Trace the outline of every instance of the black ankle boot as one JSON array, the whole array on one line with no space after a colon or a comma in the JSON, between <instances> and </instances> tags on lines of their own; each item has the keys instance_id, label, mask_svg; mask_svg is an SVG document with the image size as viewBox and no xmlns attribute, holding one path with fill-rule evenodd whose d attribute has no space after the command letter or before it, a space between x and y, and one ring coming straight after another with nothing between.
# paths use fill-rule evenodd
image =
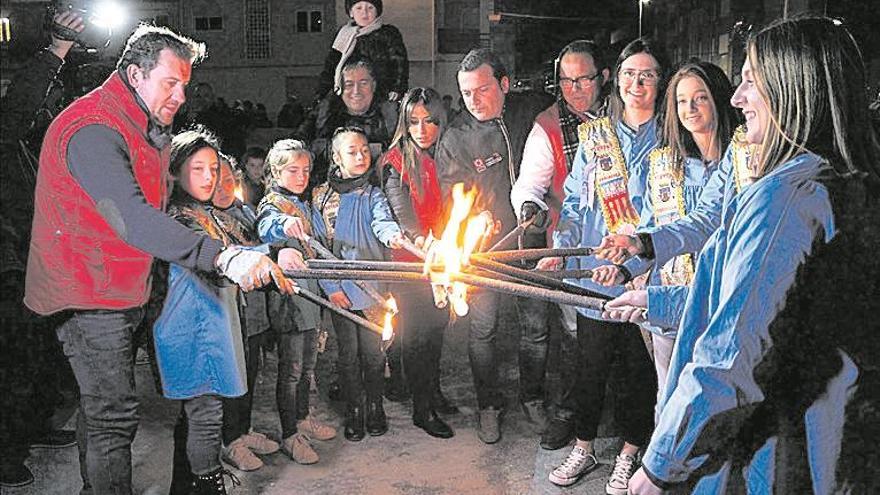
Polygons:
<instances>
[{"instance_id":1,"label":"black ankle boot","mask_svg":"<svg viewBox=\"0 0 880 495\"><path fill-rule=\"evenodd\" d=\"M363 439L365 435L365 412L363 406L359 404L357 405L349 405L345 422L344 431L345 438L350 441L359 441Z\"/></svg>"},{"instance_id":2,"label":"black ankle boot","mask_svg":"<svg viewBox=\"0 0 880 495\"><path fill-rule=\"evenodd\" d=\"M371 436L380 436L384 434L388 431L388 427L387 418L383 407L382 396L368 401L367 408L366 428Z\"/></svg>"},{"instance_id":3,"label":"black ankle boot","mask_svg":"<svg viewBox=\"0 0 880 495\"><path fill-rule=\"evenodd\" d=\"M229 476L233 485L237 486L241 484L236 475L221 467L210 473L203 475L197 475L193 474L192 495L226 495L227 493L223 479L224 475Z\"/></svg>"},{"instance_id":4,"label":"black ankle boot","mask_svg":"<svg viewBox=\"0 0 880 495\"><path fill-rule=\"evenodd\" d=\"M419 411L413 413L413 424L420 428L433 437L446 439L454 436L454 430L440 418L435 411L431 410Z\"/></svg>"},{"instance_id":5,"label":"black ankle boot","mask_svg":"<svg viewBox=\"0 0 880 495\"><path fill-rule=\"evenodd\" d=\"M393 402L403 402L407 400L412 396L406 384L403 370L399 363L395 367L391 367L391 374L390 378L386 379L384 387L385 388L384 397Z\"/></svg>"},{"instance_id":6,"label":"black ankle boot","mask_svg":"<svg viewBox=\"0 0 880 495\"><path fill-rule=\"evenodd\" d=\"M439 388L433 392L435 393L431 399L431 407L437 412L441 414L457 414L460 412L456 406L448 401Z\"/></svg>"}]
</instances>

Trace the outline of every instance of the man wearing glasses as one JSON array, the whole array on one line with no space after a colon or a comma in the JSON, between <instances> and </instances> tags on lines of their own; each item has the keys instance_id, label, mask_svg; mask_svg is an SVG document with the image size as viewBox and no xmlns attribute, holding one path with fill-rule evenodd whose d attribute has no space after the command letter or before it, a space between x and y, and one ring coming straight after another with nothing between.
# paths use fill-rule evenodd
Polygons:
<instances>
[{"instance_id":1,"label":"man wearing glasses","mask_svg":"<svg viewBox=\"0 0 880 495\"><path fill-rule=\"evenodd\" d=\"M591 41L577 40L563 48L556 60L556 72L558 89L556 102L538 115L524 146L520 174L511 191L511 202L521 222L537 217L533 225L547 227L547 242L551 244L553 228L559 217L559 210L564 197L563 184L571 168L579 142L577 129L580 124L602 116L605 108L603 85L610 78L608 64L599 46ZM560 340L560 388L550 395L552 417L548 425L543 417L543 401L537 398L524 404L529 419L542 428L541 447L550 450L556 450L568 444L574 437L574 405L571 390L575 382L577 348L575 312L571 307L561 305L563 331ZM540 339L543 348L534 350L546 361L549 326L545 324L545 338Z\"/></svg>"}]
</instances>

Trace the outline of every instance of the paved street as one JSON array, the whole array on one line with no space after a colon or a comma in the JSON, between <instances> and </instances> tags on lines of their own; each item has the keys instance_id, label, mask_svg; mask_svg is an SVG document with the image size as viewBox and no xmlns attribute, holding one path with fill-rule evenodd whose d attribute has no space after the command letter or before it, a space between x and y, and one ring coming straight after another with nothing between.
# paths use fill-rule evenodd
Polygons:
<instances>
[{"instance_id":1,"label":"paved street","mask_svg":"<svg viewBox=\"0 0 880 495\"><path fill-rule=\"evenodd\" d=\"M265 468L251 473L235 472L243 484L229 491L234 494L395 494L418 495L471 494L602 494L616 444L610 440L600 441L598 448L603 467L568 489L559 489L547 481L547 475L567 454L568 448L551 452L540 449L537 434L533 432L516 406L516 329L511 327L512 317L502 318L499 335L504 358L501 371L510 406L502 424L503 439L495 445L484 445L476 437L474 416L475 399L467 359L466 337L463 329L455 328L447 334L444 352L442 385L448 397L463 409L461 414L447 418L457 435L451 440L434 439L411 424L408 403L385 402L391 430L382 437L368 437L358 444L343 440L340 430L337 440L315 443L322 461L312 466L299 466L280 453L264 457ZM171 463L171 433L178 405L157 395L148 366L139 364L137 376L141 399L141 424L133 447L134 485L136 493L165 494L170 483ZM28 465L34 472L37 481L27 488L3 490L4 495L44 495L77 493L79 488L77 449L33 450ZM265 370L258 384L254 420L256 428L277 438L280 433L274 403L274 354L269 353ZM315 399L316 413L337 425L342 424L341 404L332 404L333 410L324 399ZM555 369L551 367L548 378L555 387Z\"/></svg>"}]
</instances>

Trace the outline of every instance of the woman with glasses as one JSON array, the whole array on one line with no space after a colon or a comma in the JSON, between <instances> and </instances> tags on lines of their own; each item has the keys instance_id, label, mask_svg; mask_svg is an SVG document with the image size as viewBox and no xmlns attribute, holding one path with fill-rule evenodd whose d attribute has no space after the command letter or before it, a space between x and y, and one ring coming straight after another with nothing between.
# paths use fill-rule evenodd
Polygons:
<instances>
[{"instance_id":1,"label":"woman with glasses","mask_svg":"<svg viewBox=\"0 0 880 495\"><path fill-rule=\"evenodd\" d=\"M626 46L619 57L615 68L610 117L594 120L580 128L581 143L571 171L564 184L565 198L554 238L554 247L597 246L605 234L633 232L638 224L645 186L647 154L657 146L656 112L660 95L664 90L664 58L647 40L639 39ZM647 349L637 325L604 320L598 311L578 307L577 325L578 343L583 356L575 392L577 398L576 443L566 460L548 476L553 483L564 486L570 485L599 465L592 447L597 434L611 369L619 369L623 374L616 389L615 412L625 440L606 486L606 493L613 495L626 495L629 478L636 469L639 449L646 444L653 426L653 411L656 383ZM576 280L579 285L611 297L619 295L624 289L604 287L588 279ZM568 268L593 269L600 265L600 261L590 256L570 259ZM562 259L546 258L539 263L539 268L560 268ZM621 360L620 367L611 367L615 356Z\"/></svg>"},{"instance_id":2,"label":"woman with glasses","mask_svg":"<svg viewBox=\"0 0 880 495\"><path fill-rule=\"evenodd\" d=\"M873 442L855 438L843 443L844 409L858 379L859 391L876 381L876 316L880 304L875 296L880 262L872 253L880 239L880 143L869 123L865 70L858 46L841 22L826 17L777 21L749 38L741 81L731 101L746 116L746 140L762 148L751 160L758 179L737 195L727 192L720 227L704 246L684 312L657 428L643 457L643 468L631 481L631 493L652 494L670 488L686 488L696 493L875 493L877 477L870 468L858 474L847 469L870 459ZM867 425L876 408L864 402L852 411ZM834 477L841 472L862 478L839 486ZM837 466L841 447L847 458Z\"/></svg>"},{"instance_id":3,"label":"woman with glasses","mask_svg":"<svg viewBox=\"0 0 880 495\"><path fill-rule=\"evenodd\" d=\"M662 132L664 146L649 153L648 181L641 214L640 231L649 231L657 227L673 223L693 211L709 178L718 172L719 158L731 140L738 117L733 107L728 103L733 93L731 83L721 68L711 63L695 61L683 64L671 78L665 99L665 113ZM658 397L662 396L677 327L665 318L670 311L657 311L656 305L652 305L652 311L644 328L652 332L653 357L658 379ZM645 299L666 287L678 289L691 283L694 271L695 254L683 254L651 270L647 288L631 292L629 296ZM633 275L647 272L652 262L642 257L633 257L622 265L608 265L596 268L593 273L593 281L609 286L620 285L630 281ZM630 311L622 321L634 321L642 316Z\"/></svg>"}]
</instances>

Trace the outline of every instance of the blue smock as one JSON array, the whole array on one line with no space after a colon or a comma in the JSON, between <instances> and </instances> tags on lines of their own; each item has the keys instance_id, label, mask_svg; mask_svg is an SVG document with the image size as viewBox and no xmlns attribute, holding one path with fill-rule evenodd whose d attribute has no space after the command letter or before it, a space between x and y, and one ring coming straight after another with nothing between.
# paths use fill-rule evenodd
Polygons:
<instances>
[{"instance_id":1,"label":"blue smock","mask_svg":"<svg viewBox=\"0 0 880 495\"><path fill-rule=\"evenodd\" d=\"M790 160L754 183L737 196L733 186L726 188L719 226L701 252L692 289L676 288L679 297L688 293L670 366L666 392L658 405L661 410L657 426L642 461L645 469L654 477L667 482L682 482L708 461L708 454L692 455L692 451L710 422L733 410L761 403L765 396L755 380L754 371L773 344L768 328L781 310L799 267L811 251L814 238L819 235L828 243L835 234L835 226L827 189L815 180L825 163L817 155L805 154ZM809 460L814 491L818 493L832 493L847 391L855 382L858 372L852 360L843 353L843 368L829 383L826 392L810 406L805 416ZM771 437L754 455L744 473L748 493L773 493L775 437ZM724 493L729 478L741 474L731 473L729 461L716 472L705 474L697 481L694 493Z\"/></svg>"},{"instance_id":2,"label":"blue smock","mask_svg":"<svg viewBox=\"0 0 880 495\"><path fill-rule=\"evenodd\" d=\"M586 159L583 142L580 143L572 168L564 183L565 198L562 207L559 221L553 235L554 248L598 246L604 236L609 234L595 187L595 163ZM627 186L630 199L636 212L641 212L647 174L647 156L657 145L656 122L652 119L635 130L631 129L621 121L615 123L615 131L628 169L628 181ZM589 279L566 279L567 282L576 284L596 292L613 297L619 296L623 291L623 287L606 287L595 283ZM590 256L568 258L565 269L593 269L608 263ZM578 307L577 311L588 318L601 319L601 311Z\"/></svg>"}]
</instances>

